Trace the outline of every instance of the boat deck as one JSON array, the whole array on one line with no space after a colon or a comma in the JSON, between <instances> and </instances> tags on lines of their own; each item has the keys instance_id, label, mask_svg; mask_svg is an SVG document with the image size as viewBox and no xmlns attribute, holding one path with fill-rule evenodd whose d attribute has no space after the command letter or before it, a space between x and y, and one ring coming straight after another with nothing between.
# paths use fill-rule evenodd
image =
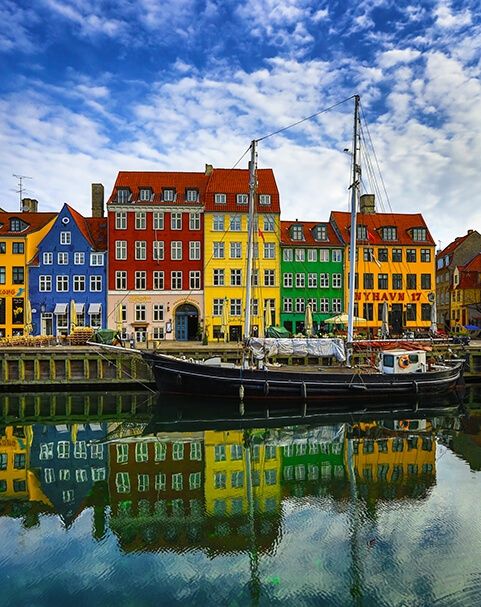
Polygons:
<instances>
[{"instance_id":1,"label":"boat deck","mask_svg":"<svg viewBox=\"0 0 481 607\"><path fill-rule=\"evenodd\" d=\"M326 373L331 373L351 375L360 373L367 374L374 374L379 373L378 369L370 366L361 366L351 367L337 366L301 365L298 369L302 374L309 373L313 374ZM295 366L282 364L276 365L267 364L266 366L269 372L279 372L292 371L297 370Z\"/></svg>"}]
</instances>

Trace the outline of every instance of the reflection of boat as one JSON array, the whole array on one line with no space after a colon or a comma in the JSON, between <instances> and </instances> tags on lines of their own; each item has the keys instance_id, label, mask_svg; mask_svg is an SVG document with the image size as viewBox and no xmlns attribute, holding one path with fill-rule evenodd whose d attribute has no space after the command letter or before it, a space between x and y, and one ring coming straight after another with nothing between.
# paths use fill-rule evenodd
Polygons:
<instances>
[{"instance_id":1,"label":"reflection of boat","mask_svg":"<svg viewBox=\"0 0 481 607\"><path fill-rule=\"evenodd\" d=\"M253 300L251 296L254 241L255 212L262 211L257 200L257 140L251 143L251 157L249 175L249 224L244 311L244 343L246 347L242 365L223 364L219 361L206 361L202 363L145 351L140 352L151 368L159 391L164 394L236 398L240 401L257 399L277 404L280 400L355 398L370 401L375 398L391 401L393 396L403 396L443 393L453 388L460 378L463 364L443 365L428 365L425 351L399 350L395 352L381 352L379 367L372 369L356 369L348 366L343 369L295 368L291 366L267 369L261 360L255 369L248 357L261 359L264 340L251 337L251 311ZM355 95L355 111L352 166L350 237L350 268L356 268L357 214L360 190L360 160L359 97ZM350 272L347 343L350 349L353 340L355 284L355 272ZM335 340L325 339L303 340L306 346L323 347L326 351L325 356L333 356L337 347ZM279 338L280 347L288 347L290 341ZM257 349L249 355L247 350L253 346ZM331 343L333 351L326 353ZM272 353L272 343L268 350Z\"/></svg>"}]
</instances>

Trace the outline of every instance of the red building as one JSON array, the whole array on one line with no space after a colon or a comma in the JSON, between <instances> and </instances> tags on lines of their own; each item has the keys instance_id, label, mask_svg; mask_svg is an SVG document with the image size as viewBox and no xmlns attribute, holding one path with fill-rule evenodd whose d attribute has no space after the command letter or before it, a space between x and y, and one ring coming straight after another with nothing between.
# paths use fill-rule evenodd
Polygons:
<instances>
[{"instance_id":1,"label":"red building","mask_svg":"<svg viewBox=\"0 0 481 607\"><path fill-rule=\"evenodd\" d=\"M138 342L161 339L193 340L200 332L203 309L203 212L204 195L209 177L209 169L204 173L158 172L119 172L107 205L109 222L108 326L122 330L124 337L133 338Z\"/></svg>"}]
</instances>

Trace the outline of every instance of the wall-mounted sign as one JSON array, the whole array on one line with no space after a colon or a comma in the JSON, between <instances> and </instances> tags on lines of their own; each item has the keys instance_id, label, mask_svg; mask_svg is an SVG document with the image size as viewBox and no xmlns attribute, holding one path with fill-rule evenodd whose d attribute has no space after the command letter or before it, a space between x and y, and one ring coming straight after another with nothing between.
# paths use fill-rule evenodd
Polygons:
<instances>
[{"instance_id":1,"label":"wall-mounted sign","mask_svg":"<svg viewBox=\"0 0 481 607\"><path fill-rule=\"evenodd\" d=\"M389 302L393 303L404 302L408 303L419 302L422 300L423 292L412 292L408 293L402 292L393 292L385 291L381 292L371 291L357 291L355 295L355 301L376 302Z\"/></svg>"}]
</instances>

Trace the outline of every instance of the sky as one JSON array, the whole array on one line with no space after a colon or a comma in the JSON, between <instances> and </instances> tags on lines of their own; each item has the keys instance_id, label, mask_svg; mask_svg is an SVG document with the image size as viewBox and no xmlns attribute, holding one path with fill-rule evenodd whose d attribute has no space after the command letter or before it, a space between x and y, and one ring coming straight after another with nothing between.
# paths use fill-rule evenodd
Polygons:
<instances>
[{"instance_id":1,"label":"sky","mask_svg":"<svg viewBox=\"0 0 481 607\"><path fill-rule=\"evenodd\" d=\"M443 247L469 229L481 230L479 175L481 152L481 11L478 0L361 0L355 1L271 0L35 0L0 0L0 71L0 207L8 211L19 209L19 174L24 196L38 199L41 211L58 211L66 201L86 216L90 213L90 183L103 183L108 198L119 170L203 171L206 163L225 168L247 168L249 143L321 111L317 117L260 141L258 153L259 167L272 167L279 186L283 219L327 221L331 210L348 210L350 169L354 94L360 94L365 142L373 143L368 154L363 154L363 192L376 192L378 212L422 213L437 244ZM370 179L369 166L379 167L377 179Z\"/></svg>"}]
</instances>

